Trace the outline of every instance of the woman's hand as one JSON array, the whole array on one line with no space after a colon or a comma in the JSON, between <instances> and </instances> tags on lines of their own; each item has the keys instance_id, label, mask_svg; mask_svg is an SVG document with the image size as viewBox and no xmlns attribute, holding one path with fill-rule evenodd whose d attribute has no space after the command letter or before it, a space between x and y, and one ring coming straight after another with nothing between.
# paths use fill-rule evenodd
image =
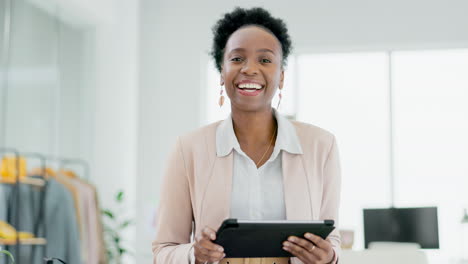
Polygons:
<instances>
[{"instance_id":1,"label":"woman's hand","mask_svg":"<svg viewBox=\"0 0 468 264\"><path fill-rule=\"evenodd\" d=\"M300 259L303 263L308 264L314 264L331 263L334 258L334 251L330 242L321 238L321 237L308 233L304 234L306 239L293 236L289 237L288 240L283 242L283 249L289 252L296 257Z\"/></svg>"},{"instance_id":2,"label":"woman's hand","mask_svg":"<svg viewBox=\"0 0 468 264\"><path fill-rule=\"evenodd\" d=\"M206 226L202 231L201 235L197 236L195 239L194 250L195 260L196 264L203 264L209 262L215 262L220 260L225 257L224 250L222 247L210 241L216 239L216 232L212 229Z\"/></svg>"}]
</instances>

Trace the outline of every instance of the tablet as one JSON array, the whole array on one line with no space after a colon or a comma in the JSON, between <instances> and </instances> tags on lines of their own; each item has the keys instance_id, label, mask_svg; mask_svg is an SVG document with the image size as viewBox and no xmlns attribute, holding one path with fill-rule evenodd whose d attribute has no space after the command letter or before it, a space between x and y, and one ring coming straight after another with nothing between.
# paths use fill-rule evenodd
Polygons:
<instances>
[{"instance_id":1,"label":"tablet","mask_svg":"<svg viewBox=\"0 0 468 264\"><path fill-rule=\"evenodd\" d=\"M304 234L308 232L319 236L324 239L335 229L333 220L309 221L279 220L267 220L263 221L226 219L218 229L216 239L214 243L221 245L224 249L227 258L243 258L266 257L293 257L290 253L282 249L282 244L290 236L295 236L303 238Z\"/></svg>"}]
</instances>

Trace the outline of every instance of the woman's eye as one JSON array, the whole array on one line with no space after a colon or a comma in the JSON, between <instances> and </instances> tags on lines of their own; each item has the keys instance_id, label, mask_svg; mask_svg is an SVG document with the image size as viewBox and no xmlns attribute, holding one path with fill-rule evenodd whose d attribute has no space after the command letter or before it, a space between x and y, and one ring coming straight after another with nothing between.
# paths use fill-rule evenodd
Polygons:
<instances>
[{"instance_id":1,"label":"woman's eye","mask_svg":"<svg viewBox=\"0 0 468 264\"><path fill-rule=\"evenodd\" d=\"M271 60L267 59L263 58L265 59L261 59L261 62L264 63L271 63Z\"/></svg>"},{"instance_id":2,"label":"woman's eye","mask_svg":"<svg viewBox=\"0 0 468 264\"><path fill-rule=\"evenodd\" d=\"M232 58L231 61L241 62L239 61L243 60L239 57L234 57L236 58Z\"/></svg>"}]
</instances>

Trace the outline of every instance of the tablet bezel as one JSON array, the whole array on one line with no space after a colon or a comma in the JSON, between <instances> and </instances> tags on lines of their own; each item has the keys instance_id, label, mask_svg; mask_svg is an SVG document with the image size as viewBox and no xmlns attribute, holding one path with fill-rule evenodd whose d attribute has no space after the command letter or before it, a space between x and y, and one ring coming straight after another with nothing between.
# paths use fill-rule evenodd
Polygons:
<instances>
[{"instance_id":1,"label":"tablet bezel","mask_svg":"<svg viewBox=\"0 0 468 264\"><path fill-rule=\"evenodd\" d=\"M227 258L231 257L236 258L263 257L293 257L290 253L282 249L282 242L286 240L291 234L302 238L305 232L315 233L325 239L335 228L333 220L238 220L233 218L224 220L217 232L217 236L214 242L224 247ZM267 247L263 247L259 246L261 242ZM271 239L266 241L261 240L266 238ZM252 238L249 232L252 232Z\"/></svg>"}]
</instances>

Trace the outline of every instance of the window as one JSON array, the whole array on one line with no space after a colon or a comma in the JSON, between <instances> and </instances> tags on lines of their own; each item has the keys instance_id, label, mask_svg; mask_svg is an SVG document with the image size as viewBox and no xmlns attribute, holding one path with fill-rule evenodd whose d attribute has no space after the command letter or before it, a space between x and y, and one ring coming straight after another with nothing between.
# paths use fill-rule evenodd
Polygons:
<instances>
[{"instance_id":1,"label":"window","mask_svg":"<svg viewBox=\"0 0 468 264\"><path fill-rule=\"evenodd\" d=\"M449 256L461 256L461 229L460 222L464 208L468 208L468 50L442 50L433 51L395 52L393 56L393 75L395 106L395 190L396 206L402 207L432 205L438 206L440 255ZM438 252L430 252L431 255L438 255Z\"/></svg>"},{"instance_id":2,"label":"window","mask_svg":"<svg viewBox=\"0 0 468 264\"><path fill-rule=\"evenodd\" d=\"M342 187L340 217L340 227L344 229L351 229L355 231L355 244L359 249L364 246L363 230L362 209L366 207L386 207L390 205L389 187L388 146L389 128L388 115L388 57L386 53L368 53L364 54L331 54L301 55L298 60L299 79L297 120L313 124L332 132L336 136L341 158L342 172Z\"/></svg>"}]
</instances>

